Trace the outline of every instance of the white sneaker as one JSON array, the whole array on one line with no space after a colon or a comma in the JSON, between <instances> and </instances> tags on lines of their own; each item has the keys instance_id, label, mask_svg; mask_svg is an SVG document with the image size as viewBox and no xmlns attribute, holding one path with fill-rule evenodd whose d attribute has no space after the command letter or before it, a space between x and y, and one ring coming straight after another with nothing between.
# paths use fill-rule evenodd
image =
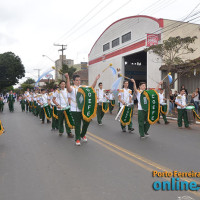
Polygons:
<instances>
[{"instance_id":1,"label":"white sneaker","mask_svg":"<svg viewBox=\"0 0 200 200\"><path fill-rule=\"evenodd\" d=\"M102 123L101 123L98 125L102 126Z\"/></svg>"},{"instance_id":2,"label":"white sneaker","mask_svg":"<svg viewBox=\"0 0 200 200\"><path fill-rule=\"evenodd\" d=\"M87 142L87 139L85 135L83 138L80 138L85 142Z\"/></svg>"},{"instance_id":3,"label":"white sneaker","mask_svg":"<svg viewBox=\"0 0 200 200\"><path fill-rule=\"evenodd\" d=\"M76 140L76 146L80 146L81 145L80 140Z\"/></svg>"}]
</instances>

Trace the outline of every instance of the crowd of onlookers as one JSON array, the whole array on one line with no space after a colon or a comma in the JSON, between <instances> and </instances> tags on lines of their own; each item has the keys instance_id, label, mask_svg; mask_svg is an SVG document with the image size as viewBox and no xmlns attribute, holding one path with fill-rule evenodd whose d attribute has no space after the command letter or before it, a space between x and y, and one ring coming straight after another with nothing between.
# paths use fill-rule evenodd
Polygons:
<instances>
[{"instance_id":1,"label":"crowd of onlookers","mask_svg":"<svg viewBox=\"0 0 200 200\"><path fill-rule=\"evenodd\" d=\"M199 88L195 88L197 89L191 94L193 95L189 95L187 90L183 84L180 88L185 90L186 99L187 103L193 104L195 106L195 110L197 114L199 113L200 97L200 90ZM170 90L169 97L170 97L169 100L169 115L173 115L173 113L177 113L177 105L175 104L175 100L179 93L176 91L172 92L172 90Z\"/></svg>"}]
</instances>

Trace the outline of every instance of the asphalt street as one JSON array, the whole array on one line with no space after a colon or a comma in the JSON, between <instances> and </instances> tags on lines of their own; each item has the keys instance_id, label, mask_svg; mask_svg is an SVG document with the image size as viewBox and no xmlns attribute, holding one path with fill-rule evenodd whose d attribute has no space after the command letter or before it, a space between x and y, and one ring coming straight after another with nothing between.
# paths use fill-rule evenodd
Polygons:
<instances>
[{"instance_id":1,"label":"asphalt street","mask_svg":"<svg viewBox=\"0 0 200 200\"><path fill-rule=\"evenodd\" d=\"M170 181L166 178L152 177L152 171L156 170L160 172L165 171L182 171L180 172L200 171L200 125L191 125L192 129L178 129L175 121L170 121L170 125L165 125L161 119L161 124L152 125L149 131L150 137L143 140L139 138L137 119L137 115L134 115L133 122L133 126L135 130L133 134L121 132L120 122L114 120L115 115L106 114L103 119L103 125L99 126L94 118L90 124L87 135L88 139L87 143L82 142L80 147L75 146L74 139L68 139L66 133L60 137L57 131L51 131L51 124L41 124L41 121L30 113L22 113L20 109L19 103L15 103L15 111L10 113L6 104L4 113L0 113L0 118L6 131L0 138L0 200L124 200L172 200L181 199L178 197L188 196L194 199L200 199L200 192L182 191L155 191L152 187L153 182L158 181ZM181 180L200 182L199 178L186 178Z\"/></svg>"}]
</instances>

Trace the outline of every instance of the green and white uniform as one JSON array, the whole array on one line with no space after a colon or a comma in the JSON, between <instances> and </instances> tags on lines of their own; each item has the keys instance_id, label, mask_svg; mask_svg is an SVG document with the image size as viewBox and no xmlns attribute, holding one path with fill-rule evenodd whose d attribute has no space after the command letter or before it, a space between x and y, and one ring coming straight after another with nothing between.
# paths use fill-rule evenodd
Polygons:
<instances>
[{"instance_id":1,"label":"green and white uniform","mask_svg":"<svg viewBox=\"0 0 200 200\"><path fill-rule=\"evenodd\" d=\"M48 105L48 98L49 100L48 94L44 93L46 94L43 94L39 95L38 100L39 102L38 103L40 104L41 110L41 114L40 112L42 121L43 123L45 121L45 117L44 106ZM48 123L48 120L47 121Z\"/></svg>"},{"instance_id":2,"label":"green and white uniform","mask_svg":"<svg viewBox=\"0 0 200 200\"><path fill-rule=\"evenodd\" d=\"M58 120L58 124L59 132L60 134L64 133L64 127L63 123L65 120L65 126L67 134L69 135L71 134L71 130L68 125L64 114L64 111L68 109L69 107L68 97L68 93L66 88L65 87L63 91L62 89L56 91L53 95L56 99L55 99L58 104L57 106ZM61 106L61 108L59 108L58 109L58 105Z\"/></svg>"},{"instance_id":3,"label":"green and white uniform","mask_svg":"<svg viewBox=\"0 0 200 200\"><path fill-rule=\"evenodd\" d=\"M130 97L132 97L132 91L131 89L127 89L123 88L124 89L119 90L118 97L120 96L121 97L121 101L122 101L126 102L124 103L128 105L130 104ZM131 117L131 121L129 125L128 126L128 130L131 130L132 128L132 115ZM121 126L122 130L127 127L125 125L124 127L121 123ZM119 104L120 102L119 111L123 105L120 101Z\"/></svg>"},{"instance_id":4,"label":"green and white uniform","mask_svg":"<svg viewBox=\"0 0 200 200\"><path fill-rule=\"evenodd\" d=\"M13 94L9 94L8 100L8 104L10 112L13 112L14 110L14 101L15 103L14 95Z\"/></svg>"},{"instance_id":5,"label":"green and white uniform","mask_svg":"<svg viewBox=\"0 0 200 200\"><path fill-rule=\"evenodd\" d=\"M109 93L108 96L109 102L110 100L109 105L109 110L111 114L114 108L115 107L111 105L111 102L116 99L114 99L114 94L113 93Z\"/></svg>"},{"instance_id":6,"label":"green and white uniform","mask_svg":"<svg viewBox=\"0 0 200 200\"><path fill-rule=\"evenodd\" d=\"M82 111L78 108L77 104L76 99L77 92L79 87L82 87L80 86L71 86L72 90L72 91L73 92L69 93L69 97L71 100L71 107L70 107L72 115L74 119L75 123L75 140L79 140L85 136L90 122L85 122L87 121L83 120ZM81 120L83 122L82 131L81 128Z\"/></svg>"},{"instance_id":7,"label":"green and white uniform","mask_svg":"<svg viewBox=\"0 0 200 200\"><path fill-rule=\"evenodd\" d=\"M180 93L176 98L175 102L180 104L181 105L185 106L182 108L181 106L177 105L178 114L178 118L177 123L178 123L178 127L182 127L182 118L184 119L184 123L186 128L190 127L189 126L188 117L187 118L186 103L186 97L185 93L184 95L180 95Z\"/></svg>"},{"instance_id":8,"label":"green and white uniform","mask_svg":"<svg viewBox=\"0 0 200 200\"><path fill-rule=\"evenodd\" d=\"M97 118L98 124L102 124L102 119L104 115L104 113L102 109L102 102L105 102L106 101L105 96L105 90L103 89L96 89L97 97Z\"/></svg>"},{"instance_id":9,"label":"green and white uniform","mask_svg":"<svg viewBox=\"0 0 200 200\"><path fill-rule=\"evenodd\" d=\"M164 103L164 93L160 94L159 92L159 99L160 105L161 107ZM160 113L162 116L165 123L167 123L167 119L165 114L163 114L160 110ZM161 109L161 108L160 107L160 109Z\"/></svg>"},{"instance_id":10,"label":"green and white uniform","mask_svg":"<svg viewBox=\"0 0 200 200\"><path fill-rule=\"evenodd\" d=\"M138 102L138 116L139 132L141 137L144 137L145 135L148 131L150 127L150 123L149 125L147 118L148 114L148 112L143 110L141 105L140 98L141 94L143 91L138 90L136 95Z\"/></svg>"},{"instance_id":11,"label":"green and white uniform","mask_svg":"<svg viewBox=\"0 0 200 200\"><path fill-rule=\"evenodd\" d=\"M54 129L58 129L58 119L55 118L58 116L57 112L57 108L53 101L53 98L55 94L55 92L51 92L50 94L49 92L49 96L51 104L51 110L52 114L51 112L52 120L52 127L53 131Z\"/></svg>"},{"instance_id":12,"label":"green and white uniform","mask_svg":"<svg viewBox=\"0 0 200 200\"><path fill-rule=\"evenodd\" d=\"M27 91L26 90L24 94L26 105L26 112L28 112L29 108L29 101L28 103L29 92Z\"/></svg>"}]
</instances>

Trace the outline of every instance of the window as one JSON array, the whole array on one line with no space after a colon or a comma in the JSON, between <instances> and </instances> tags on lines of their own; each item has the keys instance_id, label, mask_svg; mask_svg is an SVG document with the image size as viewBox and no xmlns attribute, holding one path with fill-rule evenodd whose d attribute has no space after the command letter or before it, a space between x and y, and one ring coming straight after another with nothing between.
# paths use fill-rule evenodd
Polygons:
<instances>
[{"instance_id":1,"label":"window","mask_svg":"<svg viewBox=\"0 0 200 200\"><path fill-rule=\"evenodd\" d=\"M110 44L108 43L104 45L103 46L103 51L105 51L109 49L110 49Z\"/></svg>"},{"instance_id":2,"label":"window","mask_svg":"<svg viewBox=\"0 0 200 200\"><path fill-rule=\"evenodd\" d=\"M112 48L118 45L119 45L119 38L118 38L112 41Z\"/></svg>"},{"instance_id":3,"label":"window","mask_svg":"<svg viewBox=\"0 0 200 200\"><path fill-rule=\"evenodd\" d=\"M128 33L122 36L122 43L126 42L130 40L131 40L131 32Z\"/></svg>"}]
</instances>

